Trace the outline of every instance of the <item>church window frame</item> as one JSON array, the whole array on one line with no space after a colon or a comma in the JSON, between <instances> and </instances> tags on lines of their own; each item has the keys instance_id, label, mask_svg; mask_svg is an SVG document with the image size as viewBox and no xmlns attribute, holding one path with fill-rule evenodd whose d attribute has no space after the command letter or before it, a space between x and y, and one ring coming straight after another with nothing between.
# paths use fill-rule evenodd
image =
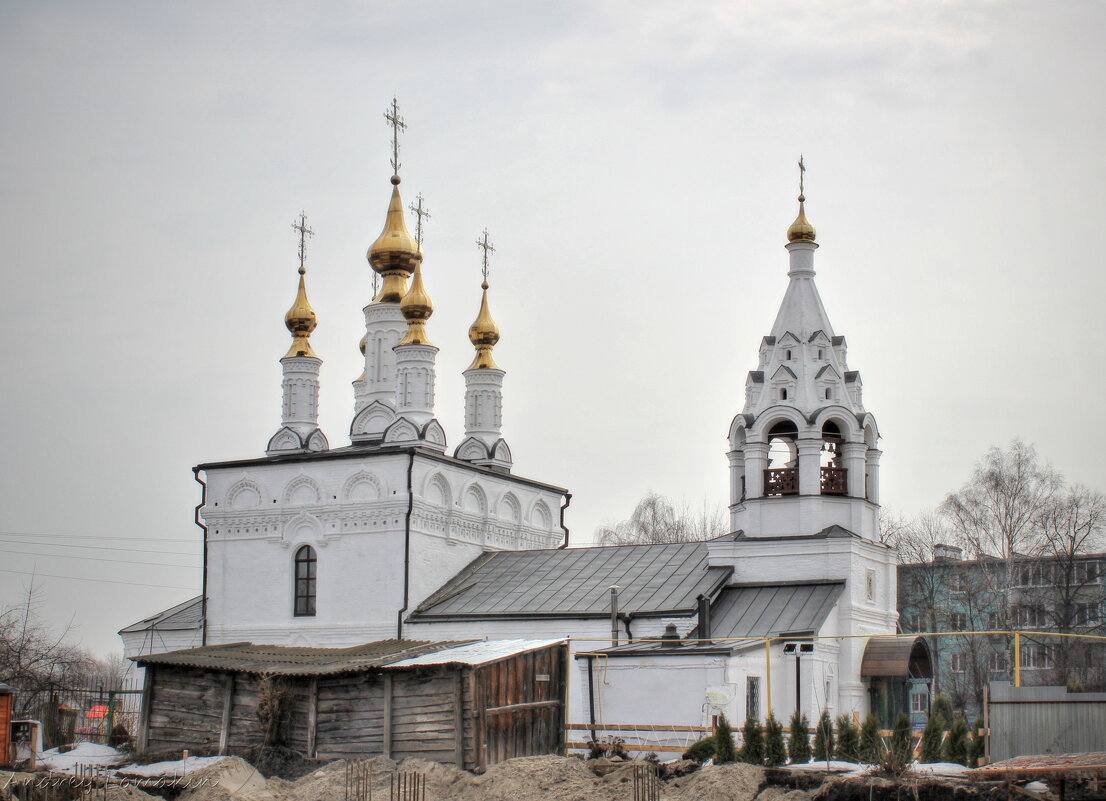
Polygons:
<instances>
[{"instance_id":1,"label":"church window frame","mask_svg":"<svg viewBox=\"0 0 1106 801\"><path fill-rule=\"evenodd\" d=\"M317 571L318 561L317 554L314 548L305 544L296 550L293 562L294 566L294 604L293 609L295 617L316 617L317 581Z\"/></svg>"}]
</instances>

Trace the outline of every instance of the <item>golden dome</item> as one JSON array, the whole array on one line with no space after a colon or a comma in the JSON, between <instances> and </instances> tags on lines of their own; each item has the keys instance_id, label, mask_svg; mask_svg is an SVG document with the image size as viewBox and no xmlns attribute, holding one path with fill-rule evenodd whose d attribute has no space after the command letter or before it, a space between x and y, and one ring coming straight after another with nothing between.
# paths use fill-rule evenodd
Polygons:
<instances>
[{"instance_id":1,"label":"golden dome","mask_svg":"<svg viewBox=\"0 0 1106 801\"><path fill-rule=\"evenodd\" d=\"M501 369L495 362L492 351L500 338L500 331L490 312L488 301L488 284L485 280L481 285L483 293L480 308L477 318L469 328L469 338L476 350L475 358L467 369Z\"/></svg>"},{"instance_id":2,"label":"golden dome","mask_svg":"<svg viewBox=\"0 0 1106 801\"><path fill-rule=\"evenodd\" d=\"M301 266L299 270L300 275L297 296L292 306L285 316L285 325L293 336L293 343L284 358L295 357L317 357L310 344L309 339L310 335L315 329L317 325L317 315L311 306L306 294L304 274L306 270Z\"/></svg>"},{"instance_id":3,"label":"golden dome","mask_svg":"<svg viewBox=\"0 0 1106 801\"><path fill-rule=\"evenodd\" d=\"M406 279L414 272L419 251L417 243L407 228L402 201L398 190L399 176L392 175L393 188L383 231L368 250L367 257L374 270L384 278L382 287L374 302L397 303L405 295Z\"/></svg>"},{"instance_id":4,"label":"golden dome","mask_svg":"<svg viewBox=\"0 0 1106 801\"><path fill-rule=\"evenodd\" d=\"M816 230L806 217L804 205L805 201L805 196L801 193L798 198L800 206L798 216L788 229L787 236L789 242L800 241L815 241L816 237Z\"/></svg>"},{"instance_id":5,"label":"golden dome","mask_svg":"<svg viewBox=\"0 0 1106 801\"><path fill-rule=\"evenodd\" d=\"M428 337L425 327L426 321L433 315L433 303L423 284L422 273L422 255L420 251L416 260L415 273L410 287L400 302L400 309L407 322L408 327L405 337L397 344L402 345L432 345Z\"/></svg>"}]
</instances>

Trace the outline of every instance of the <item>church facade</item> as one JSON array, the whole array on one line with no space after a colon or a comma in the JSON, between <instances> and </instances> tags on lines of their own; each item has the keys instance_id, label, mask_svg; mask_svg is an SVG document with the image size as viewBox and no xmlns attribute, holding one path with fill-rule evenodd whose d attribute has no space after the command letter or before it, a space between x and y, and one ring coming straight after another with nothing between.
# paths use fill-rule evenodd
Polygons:
<instances>
[{"instance_id":1,"label":"church facade","mask_svg":"<svg viewBox=\"0 0 1106 801\"><path fill-rule=\"evenodd\" d=\"M365 307L364 372L354 380L349 445L334 448L318 426L319 360L309 341L318 321L307 297L304 246L309 231L301 218L300 275L296 298L285 319L293 341L282 362L282 418L262 457L202 464L193 469L204 490L197 517L204 534L204 576L199 599L171 618L194 621L172 641L209 645L236 642L343 648L388 638L435 640L569 637L577 673L570 684L570 722L700 723L721 710L734 719L785 709L863 713L906 691L891 677L865 672L870 636L895 634L896 616L895 554L879 540L879 433L874 417L864 409L859 374L847 367L845 338L834 333L814 282L815 229L806 218L803 195L788 235L787 289L770 334L761 340L757 367L748 375L744 405L728 429L731 534L706 543L569 548L564 517L571 495L563 487L514 475L512 453L502 433L504 372L493 359L500 332L491 314L486 268L477 315L468 335L476 354L465 375L465 430L453 447L435 416L435 347L426 329L433 310L419 224L413 237L406 222L397 174L393 176L384 229L366 254L381 286ZM128 657L159 651L152 626L168 627L164 613L123 630Z\"/></svg>"}]
</instances>

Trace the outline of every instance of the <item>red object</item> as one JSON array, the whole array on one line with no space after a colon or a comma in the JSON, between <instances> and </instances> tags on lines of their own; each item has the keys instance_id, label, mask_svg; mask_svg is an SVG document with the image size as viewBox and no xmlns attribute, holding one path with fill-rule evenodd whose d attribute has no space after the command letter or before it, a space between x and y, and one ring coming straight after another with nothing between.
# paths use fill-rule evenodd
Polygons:
<instances>
[{"instance_id":1,"label":"red object","mask_svg":"<svg viewBox=\"0 0 1106 801\"><path fill-rule=\"evenodd\" d=\"M0 765L9 764L11 757L11 750L10 735L13 701L13 696L8 686L0 684Z\"/></svg>"},{"instance_id":2,"label":"red object","mask_svg":"<svg viewBox=\"0 0 1106 801\"><path fill-rule=\"evenodd\" d=\"M92 719L100 719L106 717L108 712L108 707L105 705L98 705L92 707L86 715L87 718Z\"/></svg>"}]
</instances>

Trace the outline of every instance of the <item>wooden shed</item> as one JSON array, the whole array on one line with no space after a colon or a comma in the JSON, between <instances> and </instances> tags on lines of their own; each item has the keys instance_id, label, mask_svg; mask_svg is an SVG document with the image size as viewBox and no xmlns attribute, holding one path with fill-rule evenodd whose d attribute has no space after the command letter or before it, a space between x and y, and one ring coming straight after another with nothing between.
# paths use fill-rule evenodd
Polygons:
<instances>
[{"instance_id":1,"label":"wooden shed","mask_svg":"<svg viewBox=\"0 0 1106 801\"><path fill-rule=\"evenodd\" d=\"M283 732L283 743L309 757L322 759L382 755L395 759L417 757L477 770L513 757L564 752L567 700L567 643L559 640L515 640L460 642L433 642L392 639L344 649L291 647L234 643L139 657L134 660L146 668L139 750L143 753L177 752L187 748L194 753L243 754L263 740L256 709L260 687L276 685L292 702L291 722Z\"/></svg>"}]
</instances>

